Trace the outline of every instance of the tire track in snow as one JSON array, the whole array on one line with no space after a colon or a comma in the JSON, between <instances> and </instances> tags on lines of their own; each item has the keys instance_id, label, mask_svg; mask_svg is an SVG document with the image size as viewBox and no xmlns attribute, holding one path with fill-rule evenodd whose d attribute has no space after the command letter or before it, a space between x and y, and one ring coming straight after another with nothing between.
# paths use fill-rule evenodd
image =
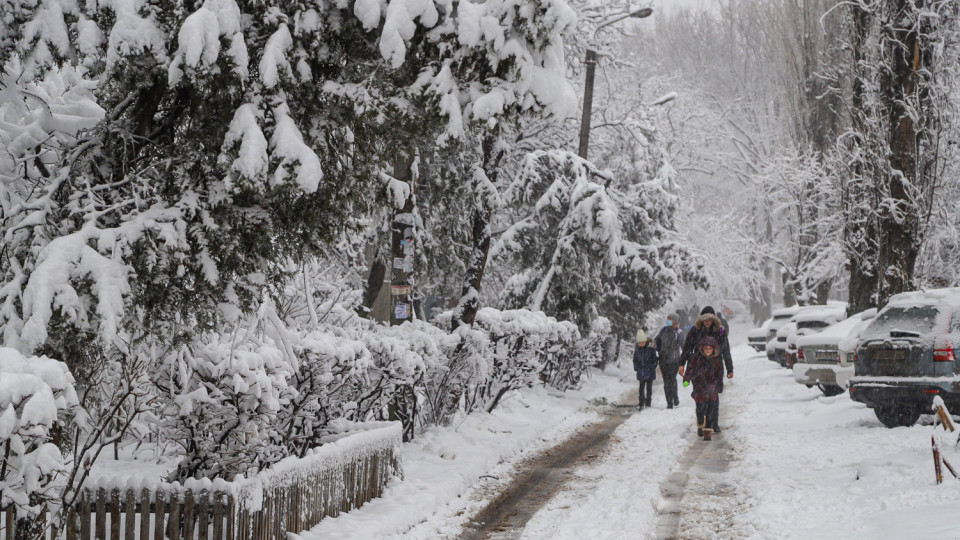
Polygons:
<instances>
[{"instance_id":1,"label":"tire track in snow","mask_svg":"<svg viewBox=\"0 0 960 540\"><path fill-rule=\"evenodd\" d=\"M571 479L576 468L596 457L610 441L610 435L624 422L632 416L633 405L608 408L604 413L604 419L585 428L563 443L548 450L533 458L522 467L528 471L513 480L508 489L478 513L465 528L459 539L466 540L516 538L533 515L561 488ZM620 403L629 403L631 398L635 402L636 394L632 391L621 397Z\"/></svg>"},{"instance_id":2,"label":"tire track in snow","mask_svg":"<svg viewBox=\"0 0 960 540\"><path fill-rule=\"evenodd\" d=\"M733 436L735 429L728 426L722 434L715 435L711 442L695 438L680 459L676 467L660 486L661 498L657 506L657 520L655 534L656 540L691 540L725 538L737 538L736 519L744 499L735 479L730 476L730 464L737 458L728 436ZM723 417L733 419L741 413L741 396L723 400L733 406L722 412Z\"/></svg>"}]
</instances>

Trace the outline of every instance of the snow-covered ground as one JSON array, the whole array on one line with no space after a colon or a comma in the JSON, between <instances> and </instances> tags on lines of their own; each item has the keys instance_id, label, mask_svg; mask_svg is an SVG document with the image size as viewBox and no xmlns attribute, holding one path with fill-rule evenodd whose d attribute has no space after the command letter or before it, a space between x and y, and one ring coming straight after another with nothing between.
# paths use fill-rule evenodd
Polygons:
<instances>
[{"instance_id":1,"label":"snow-covered ground","mask_svg":"<svg viewBox=\"0 0 960 540\"><path fill-rule=\"evenodd\" d=\"M624 368L609 367L602 373L594 370L581 390L562 393L544 388L534 388L512 395L492 413L470 415L448 427L430 429L402 448L401 455L404 479L391 481L383 497L368 503L359 509L332 519L326 519L308 532L289 536L306 540L400 537L416 526L434 529L426 538L458 534L460 526L472 511L482 508L483 499L469 497L470 488L482 489L484 484L492 480L506 481L513 463L564 440L584 425L597 421L600 416L592 402L613 400L635 387L634 373L624 363Z\"/></svg>"},{"instance_id":2,"label":"snow-covered ground","mask_svg":"<svg viewBox=\"0 0 960 540\"><path fill-rule=\"evenodd\" d=\"M728 383L722 398L720 439L730 445L730 466L707 474L692 468L684 496L680 529L682 538L774 538L940 539L960 536L960 484L947 473L943 485L935 485L929 437L935 430L929 422L909 428L885 429L870 410L843 395L828 398L793 381L791 373L742 345L734 348L736 378ZM497 493L489 484L503 483L518 459L551 445L595 417L584 399L602 394L613 395L633 387L630 373L620 372L613 376L596 376L583 392L560 397L541 391L527 393L493 414L469 418L455 429L436 429L404 448L405 479L392 483L385 497L337 519L326 520L302 538L455 538L473 513ZM574 479L530 519L521 537L527 539L563 539L655 537L659 507L663 505L661 486L672 472L684 471L683 454L703 443L695 435L689 390L682 389L681 408L665 410L659 383L655 385L654 408L634 415L616 430L604 454L578 469ZM960 467L960 453L954 435L943 437L946 458ZM709 483L726 485L722 496L706 491Z\"/></svg>"}]
</instances>

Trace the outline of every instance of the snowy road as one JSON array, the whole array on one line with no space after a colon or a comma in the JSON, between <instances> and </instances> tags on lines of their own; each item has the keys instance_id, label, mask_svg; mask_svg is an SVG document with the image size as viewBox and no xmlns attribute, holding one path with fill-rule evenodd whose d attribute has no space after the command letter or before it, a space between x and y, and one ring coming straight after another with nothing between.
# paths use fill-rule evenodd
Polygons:
<instances>
[{"instance_id":1,"label":"snowy road","mask_svg":"<svg viewBox=\"0 0 960 540\"><path fill-rule=\"evenodd\" d=\"M463 537L538 539L681 539L750 538L937 539L960 538L960 482L948 477L940 487L935 484L930 450L931 422L909 428L885 429L870 410L842 395L828 398L793 381L791 373L742 345L733 349L737 378L727 382L721 401L720 425L725 430L709 443L697 438L689 390L682 390L680 408L666 410L659 381L655 386L653 408L631 413L601 444L588 447L583 456L560 465L545 459L574 432L492 467L473 486L445 500L422 521L397 532L383 533L384 521L394 519L379 504L404 509L404 500L395 498L352 512L358 519L329 523L305 538L358 538L451 539ZM501 511L502 527L482 528L483 510L512 488L533 478L547 479L543 490L532 486L512 497L520 506ZM960 455L955 435L943 437L946 458L960 465ZM610 397L623 393L625 386L611 378ZM604 421L601 413L585 425Z\"/></svg>"}]
</instances>

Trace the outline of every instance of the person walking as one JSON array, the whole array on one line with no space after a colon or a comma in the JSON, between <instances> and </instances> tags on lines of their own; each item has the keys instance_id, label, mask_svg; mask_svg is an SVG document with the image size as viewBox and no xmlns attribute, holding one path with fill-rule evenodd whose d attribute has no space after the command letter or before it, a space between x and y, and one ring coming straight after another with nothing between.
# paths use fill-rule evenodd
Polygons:
<instances>
[{"instance_id":1,"label":"person walking","mask_svg":"<svg viewBox=\"0 0 960 540\"><path fill-rule=\"evenodd\" d=\"M705 306L685 338L678 371L682 377L696 351L701 340L705 337L712 337L716 342L717 352L722 359L728 378L733 378L734 369L728 339L727 332L711 306ZM716 415L714 424L709 426L716 434L721 432ZM723 393L722 379L717 393ZM717 399L717 409L719 409L719 399Z\"/></svg>"},{"instance_id":2,"label":"person walking","mask_svg":"<svg viewBox=\"0 0 960 540\"><path fill-rule=\"evenodd\" d=\"M696 351L692 356L685 374L683 378L685 387L692 381L693 387L692 396L696 403L696 416L699 436L708 441L712 439L712 434L717 423L719 412L719 394L722 390L724 364L719 351L719 345L713 336L705 336L700 341Z\"/></svg>"},{"instance_id":3,"label":"person walking","mask_svg":"<svg viewBox=\"0 0 960 540\"><path fill-rule=\"evenodd\" d=\"M633 363L639 385L639 393L638 410L642 410L645 406L650 408L652 397L652 383L656 378L657 356L657 351L650 345L651 341L646 335L645 331L641 329L637 332L636 339L636 345L633 357Z\"/></svg>"},{"instance_id":4,"label":"person walking","mask_svg":"<svg viewBox=\"0 0 960 540\"><path fill-rule=\"evenodd\" d=\"M679 404L677 381L678 368L680 361L684 336L680 324L680 316L674 312L667 316L666 324L660 331L655 339L655 343L663 379L664 392L667 403L667 408L671 409Z\"/></svg>"}]
</instances>

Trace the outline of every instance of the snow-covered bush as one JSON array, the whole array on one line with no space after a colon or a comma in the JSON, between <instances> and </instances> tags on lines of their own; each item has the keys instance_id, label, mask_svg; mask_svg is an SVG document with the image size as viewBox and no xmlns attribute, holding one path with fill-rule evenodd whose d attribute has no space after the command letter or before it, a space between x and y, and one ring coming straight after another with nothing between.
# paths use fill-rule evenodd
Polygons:
<instances>
[{"instance_id":1,"label":"snow-covered bush","mask_svg":"<svg viewBox=\"0 0 960 540\"><path fill-rule=\"evenodd\" d=\"M286 456L278 429L278 421L281 410L296 392L288 383L295 369L283 354L283 350L268 338L259 336L233 340L230 335L222 336L214 334L202 340L192 349L179 351L155 377L163 400L161 428L166 439L181 445L185 456L169 480L181 480L192 477L232 479L235 475L256 472Z\"/></svg>"},{"instance_id":2,"label":"snow-covered bush","mask_svg":"<svg viewBox=\"0 0 960 540\"><path fill-rule=\"evenodd\" d=\"M39 531L31 530L30 519L47 511L56 513L60 505L60 499L67 484L69 461L58 446L67 417L79 405L73 378L64 363L43 356L26 357L14 349L2 347L0 351L0 448L3 452L3 458L0 462L0 508L14 506L18 518L16 538L33 538Z\"/></svg>"}]
</instances>

